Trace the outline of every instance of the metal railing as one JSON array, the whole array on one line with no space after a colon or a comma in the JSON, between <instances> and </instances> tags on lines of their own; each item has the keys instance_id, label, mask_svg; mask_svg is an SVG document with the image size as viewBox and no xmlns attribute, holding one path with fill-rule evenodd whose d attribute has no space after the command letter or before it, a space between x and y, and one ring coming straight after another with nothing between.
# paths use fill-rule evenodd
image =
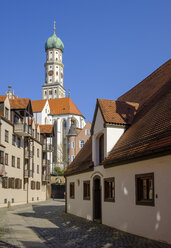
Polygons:
<instances>
[{"instance_id":1,"label":"metal railing","mask_svg":"<svg viewBox=\"0 0 171 248\"><path fill-rule=\"evenodd\" d=\"M26 123L15 123L14 126L14 132L20 135L25 136L30 136L32 132L31 130L31 126L30 128Z\"/></svg>"},{"instance_id":2,"label":"metal railing","mask_svg":"<svg viewBox=\"0 0 171 248\"><path fill-rule=\"evenodd\" d=\"M42 165L45 166L51 165L50 164L50 160L46 159L43 159L42 161Z\"/></svg>"},{"instance_id":3,"label":"metal railing","mask_svg":"<svg viewBox=\"0 0 171 248\"><path fill-rule=\"evenodd\" d=\"M50 144L43 144L43 151L49 151L49 152L53 150L53 146Z\"/></svg>"}]
</instances>

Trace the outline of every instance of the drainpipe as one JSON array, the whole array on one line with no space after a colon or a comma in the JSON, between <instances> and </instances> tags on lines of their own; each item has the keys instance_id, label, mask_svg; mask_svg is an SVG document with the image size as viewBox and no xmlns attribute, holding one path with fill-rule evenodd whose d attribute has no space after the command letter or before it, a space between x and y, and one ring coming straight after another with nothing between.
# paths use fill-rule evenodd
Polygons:
<instances>
[{"instance_id":1,"label":"drainpipe","mask_svg":"<svg viewBox=\"0 0 171 248\"><path fill-rule=\"evenodd\" d=\"M67 177L65 175L65 213L67 213Z\"/></svg>"},{"instance_id":2,"label":"drainpipe","mask_svg":"<svg viewBox=\"0 0 171 248\"><path fill-rule=\"evenodd\" d=\"M0 119L0 145L1 143L1 124L2 126L1 120L1 116Z\"/></svg>"}]
</instances>

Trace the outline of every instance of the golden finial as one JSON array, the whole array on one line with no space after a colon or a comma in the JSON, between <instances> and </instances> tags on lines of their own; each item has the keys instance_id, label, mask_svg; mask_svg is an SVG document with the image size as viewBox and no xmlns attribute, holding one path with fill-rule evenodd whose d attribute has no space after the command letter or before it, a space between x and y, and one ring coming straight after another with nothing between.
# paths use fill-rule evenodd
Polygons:
<instances>
[{"instance_id":1,"label":"golden finial","mask_svg":"<svg viewBox=\"0 0 171 248\"><path fill-rule=\"evenodd\" d=\"M55 28L56 21L54 21L54 28L53 29L55 34L56 26Z\"/></svg>"}]
</instances>

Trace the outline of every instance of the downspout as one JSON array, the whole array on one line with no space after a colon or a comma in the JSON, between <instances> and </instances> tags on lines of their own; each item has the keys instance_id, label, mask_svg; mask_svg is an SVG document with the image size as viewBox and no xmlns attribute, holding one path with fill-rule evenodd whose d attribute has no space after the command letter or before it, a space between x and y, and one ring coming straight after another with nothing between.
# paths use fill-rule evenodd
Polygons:
<instances>
[{"instance_id":1,"label":"downspout","mask_svg":"<svg viewBox=\"0 0 171 248\"><path fill-rule=\"evenodd\" d=\"M1 143L1 124L2 126L1 120L1 116L0 119L0 145Z\"/></svg>"},{"instance_id":2,"label":"downspout","mask_svg":"<svg viewBox=\"0 0 171 248\"><path fill-rule=\"evenodd\" d=\"M65 175L65 213L67 213L67 177Z\"/></svg>"}]
</instances>

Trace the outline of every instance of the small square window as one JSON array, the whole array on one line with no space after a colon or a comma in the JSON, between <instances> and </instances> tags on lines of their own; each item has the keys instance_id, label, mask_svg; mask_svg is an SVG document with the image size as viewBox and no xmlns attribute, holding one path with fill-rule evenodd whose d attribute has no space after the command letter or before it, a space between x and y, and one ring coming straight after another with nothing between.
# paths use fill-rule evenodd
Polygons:
<instances>
[{"instance_id":1,"label":"small square window","mask_svg":"<svg viewBox=\"0 0 171 248\"><path fill-rule=\"evenodd\" d=\"M108 201L113 202L115 201L115 187L114 189L115 185L115 181L113 177L112 178L108 178L104 179L104 201Z\"/></svg>"},{"instance_id":2,"label":"small square window","mask_svg":"<svg viewBox=\"0 0 171 248\"><path fill-rule=\"evenodd\" d=\"M143 205L154 206L154 173L147 173L149 174L145 174L135 175L136 197L136 204L139 205Z\"/></svg>"}]
</instances>

